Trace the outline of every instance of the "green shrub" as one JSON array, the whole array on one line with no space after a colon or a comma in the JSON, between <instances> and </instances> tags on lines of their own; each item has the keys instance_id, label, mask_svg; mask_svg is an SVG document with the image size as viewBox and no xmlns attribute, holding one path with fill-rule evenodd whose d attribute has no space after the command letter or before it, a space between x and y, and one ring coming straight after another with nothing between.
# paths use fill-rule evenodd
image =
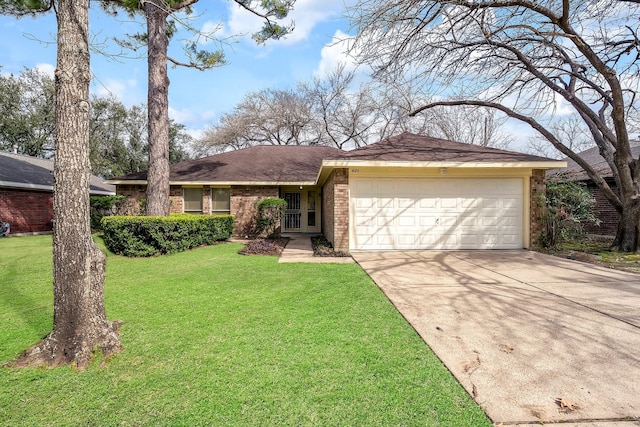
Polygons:
<instances>
[{"instance_id":1,"label":"green shrub","mask_svg":"<svg viewBox=\"0 0 640 427\"><path fill-rule=\"evenodd\" d=\"M196 247L211 244L217 241L227 240L231 236L233 229L234 219L233 215L196 215L182 214L167 217L131 216L112 216L103 218L101 224L104 234L104 242L108 249L117 254L128 256L151 256L182 251Z\"/></svg>"},{"instance_id":2,"label":"green shrub","mask_svg":"<svg viewBox=\"0 0 640 427\"><path fill-rule=\"evenodd\" d=\"M548 180L543 202L546 208L543 218L544 227L541 242L544 247L551 248L556 246L559 242L584 238L584 223L591 223L599 225L601 221L593 214L593 206L595 202L584 183L570 180L564 177Z\"/></svg>"},{"instance_id":3,"label":"green shrub","mask_svg":"<svg viewBox=\"0 0 640 427\"><path fill-rule=\"evenodd\" d=\"M279 238L281 226L281 221L284 215L287 203L284 199L276 198L265 198L258 202L257 206L258 216L258 221L257 221L260 231L260 236L264 238Z\"/></svg>"},{"instance_id":4,"label":"green shrub","mask_svg":"<svg viewBox=\"0 0 640 427\"><path fill-rule=\"evenodd\" d=\"M101 230L101 221L104 216L109 216L118 214L121 207L125 199L125 197L121 195L114 195L110 196L90 196L90 214L91 228L94 230Z\"/></svg>"}]
</instances>

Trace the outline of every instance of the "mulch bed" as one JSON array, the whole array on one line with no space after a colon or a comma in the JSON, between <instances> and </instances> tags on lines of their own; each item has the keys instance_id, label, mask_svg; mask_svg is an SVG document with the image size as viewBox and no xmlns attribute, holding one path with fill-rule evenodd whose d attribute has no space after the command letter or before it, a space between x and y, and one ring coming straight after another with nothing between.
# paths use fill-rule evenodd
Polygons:
<instances>
[{"instance_id":1,"label":"mulch bed","mask_svg":"<svg viewBox=\"0 0 640 427\"><path fill-rule=\"evenodd\" d=\"M279 256L290 239L286 238L280 238L278 239L259 239L250 241L237 253L244 255L272 255Z\"/></svg>"},{"instance_id":2,"label":"mulch bed","mask_svg":"<svg viewBox=\"0 0 640 427\"><path fill-rule=\"evenodd\" d=\"M350 256L347 252L335 251L331 243L323 236L315 236L311 238L311 239L314 256L325 257L346 257Z\"/></svg>"}]
</instances>

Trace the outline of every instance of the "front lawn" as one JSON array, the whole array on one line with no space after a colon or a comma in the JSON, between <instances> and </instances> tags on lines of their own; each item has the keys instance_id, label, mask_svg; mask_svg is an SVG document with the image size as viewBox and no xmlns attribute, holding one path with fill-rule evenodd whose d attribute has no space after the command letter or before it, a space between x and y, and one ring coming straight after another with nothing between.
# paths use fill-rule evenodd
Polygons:
<instances>
[{"instance_id":1,"label":"front lawn","mask_svg":"<svg viewBox=\"0 0 640 427\"><path fill-rule=\"evenodd\" d=\"M269 425L346 426L491 426L490 421L361 269L356 264L278 264L275 257L239 256L240 244L222 244L162 257L133 259L110 255L107 268L106 303L109 320L123 319L121 334L124 351L101 368L98 362L82 373L68 368L44 369L0 369L0 425L25 426L149 426L265 426ZM0 364L5 363L50 331L52 324L51 236L0 238Z\"/></svg>"}]
</instances>

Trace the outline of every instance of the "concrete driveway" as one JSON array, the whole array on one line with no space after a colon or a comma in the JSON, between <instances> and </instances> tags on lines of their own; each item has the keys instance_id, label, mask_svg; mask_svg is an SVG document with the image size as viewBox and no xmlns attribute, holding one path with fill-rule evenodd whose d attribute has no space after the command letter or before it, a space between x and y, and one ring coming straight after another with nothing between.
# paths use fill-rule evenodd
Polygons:
<instances>
[{"instance_id":1,"label":"concrete driveway","mask_svg":"<svg viewBox=\"0 0 640 427\"><path fill-rule=\"evenodd\" d=\"M356 253L352 255L496 424L515 425L537 425L541 423L568 422L570 426L640 426L640 275L616 271L527 251L411 251L399 252Z\"/></svg>"}]
</instances>

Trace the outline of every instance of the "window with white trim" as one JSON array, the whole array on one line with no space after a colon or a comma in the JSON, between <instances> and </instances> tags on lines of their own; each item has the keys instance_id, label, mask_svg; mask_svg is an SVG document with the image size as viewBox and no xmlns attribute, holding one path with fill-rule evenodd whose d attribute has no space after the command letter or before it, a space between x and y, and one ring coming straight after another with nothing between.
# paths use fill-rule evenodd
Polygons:
<instances>
[{"instance_id":1,"label":"window with white trim","mask_svg":"<svg viewBox=\"0 0 640 427\"><path fill-rule=\"evenodd\" d=\"M211 210L213 214L221 214L230 213L230 188L211 188L212 201Z\"/></svg>"}]
</instances>

